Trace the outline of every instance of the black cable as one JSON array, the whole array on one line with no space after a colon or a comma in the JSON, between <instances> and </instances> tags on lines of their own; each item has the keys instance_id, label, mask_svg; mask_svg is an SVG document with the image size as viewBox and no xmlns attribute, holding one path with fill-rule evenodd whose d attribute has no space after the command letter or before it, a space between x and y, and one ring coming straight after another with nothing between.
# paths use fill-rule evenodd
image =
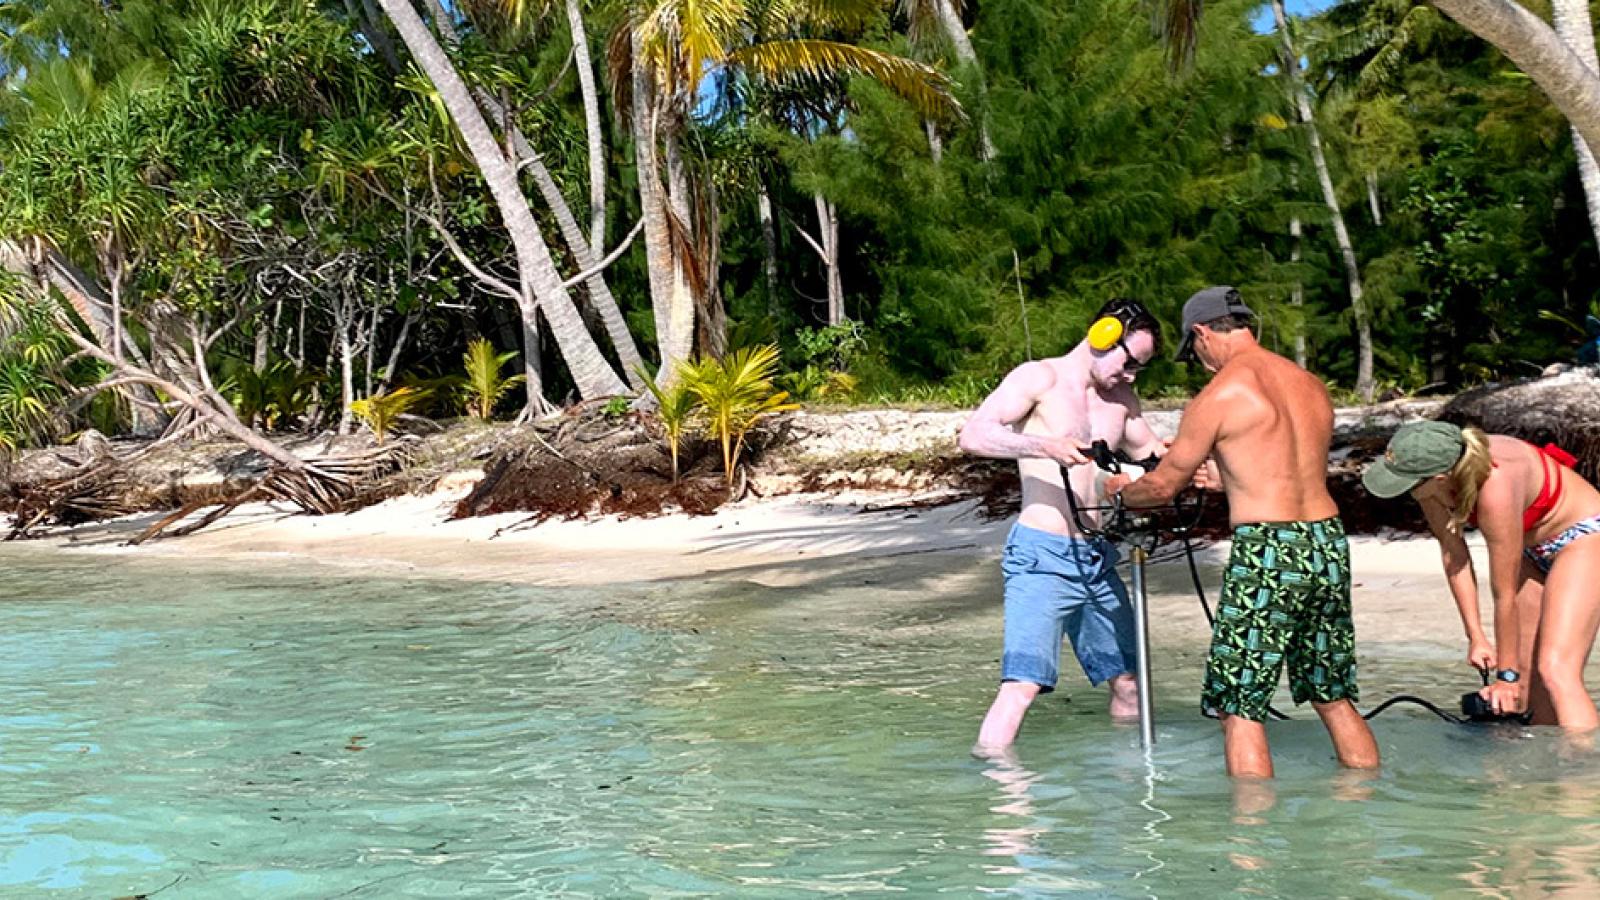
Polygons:
<instances>
[{"instance_id":1,"label":"black cable","mask_svg":"<svg viewBox=\"0 0 1600 900\"><path fill-rule=\"evenodd\" d=\"M1460 725L1469 724L1469 720L1450 714L1429 701L1412 695L1400 694L1389 698L1362 716L1366 720L1370 720L1396 704L1408 703L1417 705L1450 723ZM1215 628L1215 620L1199 575L1192 544L1188 536L1183 535L1183 546L1193 584L1204 615L1210 627ZM1269 705L1268 714L1277 721L1289 721L1290 717ZM1205 714L1209 719L1218 717L1208 709Z\"/></svg>"}]
</instances>

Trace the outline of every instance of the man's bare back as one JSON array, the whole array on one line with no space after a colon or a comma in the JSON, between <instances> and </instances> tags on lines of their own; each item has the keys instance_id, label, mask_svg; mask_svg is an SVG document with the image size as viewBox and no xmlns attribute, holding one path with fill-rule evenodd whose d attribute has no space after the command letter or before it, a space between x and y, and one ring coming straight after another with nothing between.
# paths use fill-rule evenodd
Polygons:
<instances>
[{"instance_id":1,"label":"man's bare back","mask_svg":"<svg viewBox=\"0 0 1600 900\"><path fill-rule=\"evenodd\" d=\"M1202 391L1198 401L1227 407L1227 416L1219 428L1213 451L1228 499L1232 524L1289 521L1313 521L1337 515L1338 510L1326 487L1326 475L1333 424L1333 410L1326 389L1318 379L1288 360L1263 348L1239 355Z\"/></svg>"}]
</instances>

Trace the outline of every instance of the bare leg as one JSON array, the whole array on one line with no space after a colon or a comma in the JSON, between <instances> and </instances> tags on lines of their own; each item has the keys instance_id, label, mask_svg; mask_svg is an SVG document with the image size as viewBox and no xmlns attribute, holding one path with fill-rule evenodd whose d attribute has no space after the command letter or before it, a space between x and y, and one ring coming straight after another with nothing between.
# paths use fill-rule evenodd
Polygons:
<instances>
[{"instance_id":1,"label":"bare leg","mask_svg":"<svg viewBox=\"0 0 1600 900\"><path fill-rule=\"evenodd\" d=\"M1376 769L1380 763L1378 748L1367 722L1347 699L1324 703L1313 703L1314 708L1322 720L1330 735L1340 764L1346 768L1359 769Z\"/></svg>"},{"instance_id":2,"label":"bare leg","mask_svg":"<svg viewBox=\"0 0 1600 900\"><path fill-rule=\"evenodd\" d=\"M1110 694L1109 713L1113 719L1122 720L1137 719L1139 711L1137 681L1136 677L1129 672L1113 677L1107 682Z\"/></svg>"},{"instance_id":3,"label":"bare leg","mask_svg":"<svg viewBox=\"0 0 1600 900\"><path fill-rule=\"evenodd\" d=\"M1263 723L1224 713L1220 716L1224 737L1226 763L1228 774L1235 777L1262 778L1272 778L1274 774L1270 751Z\"/></svg>"},{"instance_id":4,"label":"bare leg","mask_svg":"<svg viewBox=\"0 0 1600 900\"><path fill-rule=\"evenodd\" d=\"M1002 684L981 726L975 752L991 751L1008 747L1013 743L1020 728L1025 713L1041 689L1040 685L1027 682L1009 681Z\"/></svg>"},{"instance_id":5,"label":"bare leg","mask_svg":"<svg viewBox=\"0 0 1600 900\"><path fill-rule=\"evenodd\" d=\"M1550 696L1558 724L1569 731L1588 732L1600 725L1600 716L1583 683L1583 671L1600 625L1600 545L1600 536L1592 535L1573 541L1558 556L1546 580L1539 630L1539 651L1535 661L1538 674Z\"/></svg>"},{"instance_id":6,"label":"bare leg","mask_svg":"<svg viewBox=\"0 0 1600 900\"><path fill-rule=\"evenodd\" d=\"M1543 574L1524 557L1522 563L1521 578L1515 602L1519 625L1520 641L1519 658L1526 661L1524 667L1531 670L1522 674L1527 680L1528 711L1532 725L1555 725L1557 721L1554 705L1534 663L1539 657L1539 645L1538 638L1544 588Z\"/></svg>"}]
</instances>

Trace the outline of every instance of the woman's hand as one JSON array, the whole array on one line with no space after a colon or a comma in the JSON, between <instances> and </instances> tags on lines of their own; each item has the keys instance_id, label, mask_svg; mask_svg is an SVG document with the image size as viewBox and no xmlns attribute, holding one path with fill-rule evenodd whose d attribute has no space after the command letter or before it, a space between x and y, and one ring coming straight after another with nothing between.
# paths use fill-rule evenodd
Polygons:
<instances>
[{"instance_id":1,"label":"woman's hand","mask_svg":"<svg viewBox=\"0 0 1600 900\"><path fill-rule=\"evenodd\" d=\"M1494 647L1485 637L1470 638L1470 644L1467 660L1473 667L1481 671L1488 670L1493 671L1496 667L1496 657Z\"/></svg>"},{"instance_id":2,"label":"woman's hand","mask_svg":"<svg viewBox=\"0 0 1600 900\"><path fill-rule=\"evenodd\" d=\"M1525 693L1521 683L1496 682L1482 689L1479 693L1489 703L1492 710L1496 715L1520 714L1526 711Z\"/></svg>"}]
</instances>

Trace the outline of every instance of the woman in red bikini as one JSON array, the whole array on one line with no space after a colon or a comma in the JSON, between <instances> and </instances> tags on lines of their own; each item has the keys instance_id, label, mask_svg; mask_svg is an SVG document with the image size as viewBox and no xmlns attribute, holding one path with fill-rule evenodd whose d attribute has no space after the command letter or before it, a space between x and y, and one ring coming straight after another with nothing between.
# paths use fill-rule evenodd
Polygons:
<instances>
[{"instance_id":1,"label":"woman in red bikini","mask_svg":"<svg viewBox=\"0 0 1600 900\"><path fill-rule=\"evenodd\" d=\"M1558 724L1572 731L1588 731L1600 726L1600 717L1583 684L1583 671L1600 623L1600 491L1571 469L1575 459L1551 444L1540 448L1515 438L1439 422L1421 422L1404 425L1391 439L1385 457L1369 467L1362 480L1371 494L1387 498L1409 492L1419 503L1442 552L1446 576L1469 640L1468 662L1484 671L1495 670L1495 681L1481 692L1499 714L1531 711L1534 724ZM1477 582L1462 529L1470 523L1483 532L1490 563L1489 581L1494 602L1494 645L1485 636L1480 623Z\"/></svg>"}]
</instances>

